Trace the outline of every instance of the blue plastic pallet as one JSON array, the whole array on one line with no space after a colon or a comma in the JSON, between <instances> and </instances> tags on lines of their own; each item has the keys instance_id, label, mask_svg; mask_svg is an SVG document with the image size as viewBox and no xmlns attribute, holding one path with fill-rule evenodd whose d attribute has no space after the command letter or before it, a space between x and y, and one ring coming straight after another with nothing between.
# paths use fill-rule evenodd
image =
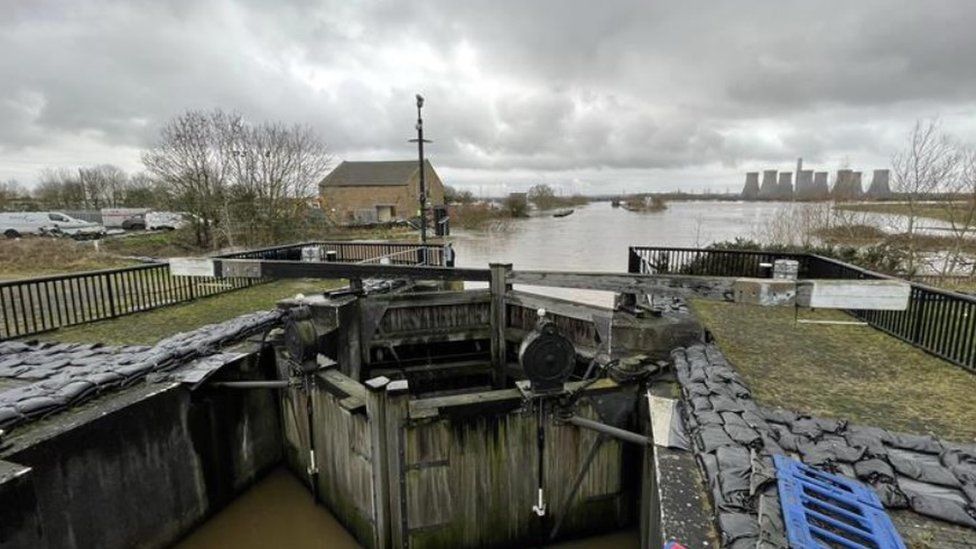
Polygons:
<instances>
[{"instance_id":1,"label":"blue plastic pallet","mask_svg":"<svg viewBox=\"0 0 976 549\"><path fill-rule=\"evenodd\" d=\"M807 466L798 461L785 456L775 455L774 460L777 472L780 502L789 541L792 549L819 549L825 547L840 547L854 549L905 549L905 545L877 496L871 489L856 481Z\"/></svg>"}]
</instances>

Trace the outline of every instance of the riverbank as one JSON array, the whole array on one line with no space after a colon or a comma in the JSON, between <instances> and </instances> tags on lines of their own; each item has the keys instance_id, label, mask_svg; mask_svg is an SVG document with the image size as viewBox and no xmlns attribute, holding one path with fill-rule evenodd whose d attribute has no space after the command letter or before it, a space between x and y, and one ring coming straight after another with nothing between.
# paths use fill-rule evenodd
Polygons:
<instances>
[{"instance_id":1,"label":"riverbank","mask_svg":"<svg viewBox=\"0 0 976 549\"><path fill-rule=\"evenodd\" d=\"M960 442L976 442L976 409L970 404L976 391L976 376L869 326L795 323L793 307L760 307L741 304L693 300L693 309L713 335L722 351L742 374L759 404L796 410L816 416L829 417L916 434L925 434ZM802 311L803 319L827 321L850 321L851 317L840 311Z\"/></svg>"},{"instance_id":2,"label":"riverbank","mask_svg":"<svg viewBox=\"0 0 976 549\"><path fill-rule=\"evenodd\" d=\"M961 228L976 225L976 207L971 203L961 201L951 202L916 202L913 206L906 202L867 202L835 204L834 209L855 212L861 212L890 215L909 216L913 214L917 217L936 220L954 224Z\"/></svg>"},{"instance_id":3,"label":"riverbank","mask_svg":"<svg viewBox=\"0 0 976 549\"><path fill-rule=\"evenodd\" d=\"M29 237L14 239L0 239L0 280L6 280L56 274L118 268L134 265L150 260L164 260L171 257L202 256L220 252L203 248L196 244L191 233L187 231L134 232L93 241L77 241L63 238ZM372 228L336 227L315 237L314 240L412 240L417 238L417 231L403 227L376 227ZM268 244L264 247L294 243L294 240ZM238 248L229 248L221 251L232 251Z\"/></svg>"}]
</instances>

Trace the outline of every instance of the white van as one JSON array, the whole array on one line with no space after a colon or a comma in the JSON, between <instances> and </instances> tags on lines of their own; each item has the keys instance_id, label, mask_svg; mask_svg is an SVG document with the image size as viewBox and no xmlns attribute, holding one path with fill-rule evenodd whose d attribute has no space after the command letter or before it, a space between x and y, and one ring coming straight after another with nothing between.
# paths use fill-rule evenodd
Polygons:
<instances>
[{"instance_id":1,"label":"white van","mask_svg":"<svg viewBox=\"0 0 976 549\"><path fill-rule=\"evenodd\" d=\"M100 212L102 219L102 224L107 228L120 228L128 230L137 230L146 228L145 215L150 211L149 208L102 208Z\"/></svg>"},{"instance_id":2,"label":"white van","mask_svg":"<svg viewBox=\"0 0 976 549\"><path fill-rule=\"evenodd\" d=\"M76 239L99 238L105 234L105 229L102 225L77 219L60 212L13 212L9 213L0 213L0 232L8 238L17 238L24 235L66 235Z\"/></svg>"},{"instance_id":3,"label":"white van","mask_svg":"<svg viewBox=\"0 0 976 549\"><path fill-rule=\"evenodd\" d=\"M145 228L151 230L172 230L182 228L187 224L186 213L182 212L156 211L150 211L145 214Z\"/></svg>"}]
</instances>

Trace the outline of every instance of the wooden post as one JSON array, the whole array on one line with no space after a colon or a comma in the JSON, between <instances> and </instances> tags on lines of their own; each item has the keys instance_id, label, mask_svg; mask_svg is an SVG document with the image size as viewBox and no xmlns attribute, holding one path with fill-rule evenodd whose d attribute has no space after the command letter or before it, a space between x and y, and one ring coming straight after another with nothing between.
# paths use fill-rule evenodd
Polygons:
<instances>
[{"instance_id":1,"label":"wooden post","mask_svg":"<svg viewBox=\"0 0 976 549\"><path fill-rule=\"evenodd\" d=\"M407 505L405 459L405 423L408 413L409 389L407 380L396 380L386 385L386 417L385 428L387 441L386 446L390 514L389 518L391 547L398 548L407 548L409 541L409 533L407 521Z\"/></svg>"},{"instance_id":2,"label":"wooden post","mask_svg":"<svg viewBox=\"0 0 976 549\"><path fill-rule=\"evenodd\" d=\"M363 289L363 282L361 278L349 278L349 283L350 289L355 293L360 293Z\"/></svg>"},{"instance_id":3,"label":"wooden post","mask_svg":"<svg viewBox=\"0 0 976 549\"><path fill-rule=\"evenodd\" d=\"M491 319L491 358L493 370L493 384L496 389L505 388L505 373L507 362L507 343L505 335L507 322L505 294L511 288L507 283L507 275L512 269L512 264L491 263L490 267Z\"/></svg>"},{"instance_id":4,"label":"wooden post","mask_svg":"<svg viewBox=\"0 0 976 549\"><path fill-rule=\"evenodd\" d=\"M641 549L655 549L661 546L660 539L660 516L659 511L660 503L657 495L656 474L654 463L654 453L656 449L653 444L641 447L641 488L639 504L639 525L641 545ZM651 392L649 388L644 395L638 396L638 423L640 430L653 439L653 435L651 427L648 402Z\"/></svg>"},{"instance_id":5,"label":"wooden post","mask_svg":"<svg viewBox=\"0 0 976 549\"><path fill-rule=\"evenodd\" d=\"M390 547L389 473L388 469L386 416L387 404L387 388L390 381L385 375L366 380L366 406L370 432L372 479L373 514L374 524L374 548Z\"/></svg>"},{"instance_id":6,"label":"wooden post","mask_svg":"<svg viewBox=\"0 0 976 549\"><path fill-rule=\"evenodd\" d=\"M628 250L628 273L640 273L641 262L641 258L634 248L630 247Z\"/></svg>"},{"instance_id":7,"label":"wooden post","mask_svg":"<svg viewBox=\"0 0 976 549\"><path fill-rule=\"evenodd\" d=\"M362 362L362 350L360 329L361 327L360 298L356 297L351 301L338 305L338 316L341 336L338 345L339 361L341 372L359 382Z\"/></svg>"}]
</instances>

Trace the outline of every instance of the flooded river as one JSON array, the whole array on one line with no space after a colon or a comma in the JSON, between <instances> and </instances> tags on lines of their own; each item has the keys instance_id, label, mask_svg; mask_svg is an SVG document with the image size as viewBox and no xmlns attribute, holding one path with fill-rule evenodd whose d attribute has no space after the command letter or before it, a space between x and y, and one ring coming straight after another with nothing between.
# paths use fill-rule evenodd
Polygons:
<instances>
[{"instance_id":1,"label":"flooded river","mask_svg":"<svg viewBox=\"0 0 976 549\"><path fill-rule=\"evenodd\" d=\"M628 245L680 246L694 247L738 237L753 237L762 231L764 221L787 204L774 202L691 202L670 202L666 211L651 213L637 213L611 207L610 202L598 202L577 209L572 215L562 218L543 216L511 222L504 231L455 231L452 237L460 266L484 267L488 262L512 262L515 269L548 269L626 272Z\"/></svg>"},{"instance_id":2,"label":"flooded river","mask_svg":"<svg viewBox=\"0 0 976 549\"><path fill-rule=\"evenodd\" d=\"M609 203L601 202L578 208L574 214L564 218L536 217L511 223L504 231L459 231L452 237L460 266L484 267L490 262L512 262L515 268L602 271L626 271L627 247L633 245L697 246L738 237L752 237L782 204L722 202L674 202L663 212L642 214L611 208ZM308 490L289 472L282 467L264 478L228 507L193 532L177 546L181 549L232 547L236 549L279 547L344 549L360 547L352 537L325 508L314 505ZM639 546L636 530L557 545L562 548L626 548ZM589 301L599 305L610 306L610 297L601 292L545 289L544 293Z\"/></svg>"},{"instance_id":3,"label":"flooded river","mask_svg":"<svg viewBox=\"0 0 976 549\"><path fill-rule=\"evenodd\" d=\"M638 213L611 207L610 202L598 202L577 209L572 215L562 218L542 216L512 222L500 231L454 231L451 239L456 250L458 266L485 268L489 262L512 262L514 269L600 271L627 272L627 248L633 245L697 247L738 237L755 238L762 232L764 223L789 203L769 202L743 202L690 201L669 203L666 211L651 213ZM612 306L613 297L610 293L568 289L526 287L521 289L605 307Z\"/></svg>"}]
</instances>

